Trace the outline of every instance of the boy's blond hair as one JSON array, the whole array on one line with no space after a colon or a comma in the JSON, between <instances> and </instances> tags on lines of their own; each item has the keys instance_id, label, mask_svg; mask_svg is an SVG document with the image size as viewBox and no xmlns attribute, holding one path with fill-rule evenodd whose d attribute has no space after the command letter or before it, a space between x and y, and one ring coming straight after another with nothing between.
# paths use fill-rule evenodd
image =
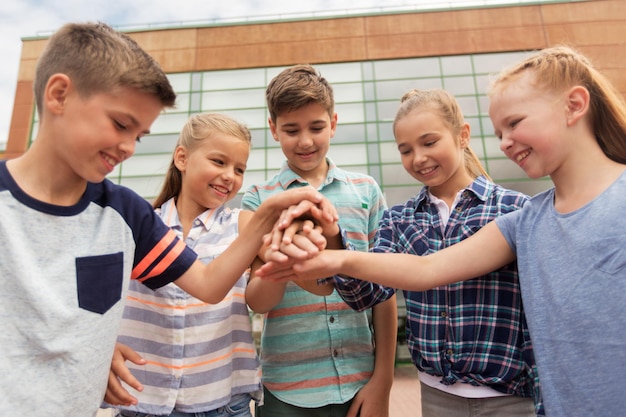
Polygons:
<instances>
[{"instance_id":1,"label":"boy's blond hair","mask_svg":"<svg viewBox=\"0 0 626 417\"><path fill-rule=\"evenodd\" d=\"M176 95L160 65L137 44L130 36L116 31L104 23L70 23L63 26L51 36L37 64L33 88L38 111L41 118L44 91L51 76L58 73L62 73L68 76L79 94L85 98L95 93L105 92L117 87L128 87L137 89L141 92L153 95L159 99L163 107L174 107Z\"/></svg>"},{"instance_id":2,"label":"boy's blond hair","mask_svg":"<svg viewBox=\"0 0 626 417\"><path fill-rule=\"evenodd\" d=\"M290 112L301 108L312 103L321 104L332 119L334 112L334 104L333 89L326 79L313 67L307 64L301 64L295 65L284 70L271 80L266 90L266 100L271 120L275 123L278 116L286 112Z\"/></svg>"}]
</instances>

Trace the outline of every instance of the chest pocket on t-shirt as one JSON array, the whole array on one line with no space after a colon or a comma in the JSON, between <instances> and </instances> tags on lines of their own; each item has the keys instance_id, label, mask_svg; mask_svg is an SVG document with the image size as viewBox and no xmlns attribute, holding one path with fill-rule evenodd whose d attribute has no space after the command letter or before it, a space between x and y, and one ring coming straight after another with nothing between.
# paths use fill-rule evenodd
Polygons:
<instances>
[{"instance_id":1,"label":"chest pocket on t-shirt","mask_svg":"<svg viewBox=\"0 0 626 417\"><path fill-rule=\"evenodd\" d=\"M93 256L76 258L76 273L78 302L80 308L96 313L104 314L121 299L123 279L123 252L97 256Z\"/></svg>"}]
</instances>

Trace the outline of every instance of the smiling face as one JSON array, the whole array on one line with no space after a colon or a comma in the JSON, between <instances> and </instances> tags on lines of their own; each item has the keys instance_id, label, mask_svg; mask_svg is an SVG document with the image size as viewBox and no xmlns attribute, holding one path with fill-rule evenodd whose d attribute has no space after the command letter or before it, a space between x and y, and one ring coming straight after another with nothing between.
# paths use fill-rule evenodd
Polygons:
<instances>
[{"instance_id":1,"label":"smiling face","mask_svg":"<svg viewBox=\"0 0 626 417\"><path fill-rule=\"evenodd\" d=\"M190 151L180 145L176 150L174 156L175 164L182 174L182 187L177 200L177 206L180 212L184 206L184 211L194 217L209 209L215 208L224 204L234 198L241 187L250 151L250 144L243 139L216 131Z\"/></svg>"},{"instance_id":2,"label":"smiling face","mask_svg":"<svg viewBox=\"0 0 626 417\"><path fill-rule=\"evenodd\" d=\"M291 169L310 183L314 179L326 175L328 167L325 159L330 145L330 141L335 132L337 120L336 114L331 118L327 110L320 104L312 103L293 111L280 114L276 117L275 124L270 118L270 129L274 137L278 141Z\"/></svg>"},{"instance_id":3,"label":"smiling face","mask_svg":"<svg viewBox=\"0 0 626 417\"><path fill-rule=\"evenodd\" d=\"M562 95L539 88L534 84L534 76L531 71L526 71L517 78L498 88L490 97L489 114L494 127L496 136L500 137L500 148L506 156L520 166L530 178L539 178L553 173L559 169L569 148L564 141L564 130L567 126L567 106Z\"/></svg>"},{"instance_id":4,"label":"smiling face","mask_svg":"<svg viewBox=\"0 0 626 417\"><path fill-rule=\"evenodd\" d=\"M69 84L66 93L52 92L58 95L56 99L49 98L49 108L55 130L54 137L55 148L49 158L57 158L57 168L60 173L66 169L66 181L87 181L97 183L102 181L117 165L134 154L136 143L141 137L149 133L150 126L162 110L162 105L156 97L131 88L119 88L111 92L93 94L87 97L81 97Z\"/></svg>"},{"instance_id":5,"label":"smiling face","mask_svg":"<svg viewBox=\"0 0 626 417\"><path fill-rule=\"evenodd\" d=\"M434 109L427 106L416 108L400 119L396 121L394 134L404 168L412 177L426 185L434 195L441 196L445 194L454 193L472 182L472 178L468 173L464 164L464 149L469 145L469 126L464 124L460 133L455 135L446 124L438 112Z\"/></svg>"}]
</instances>

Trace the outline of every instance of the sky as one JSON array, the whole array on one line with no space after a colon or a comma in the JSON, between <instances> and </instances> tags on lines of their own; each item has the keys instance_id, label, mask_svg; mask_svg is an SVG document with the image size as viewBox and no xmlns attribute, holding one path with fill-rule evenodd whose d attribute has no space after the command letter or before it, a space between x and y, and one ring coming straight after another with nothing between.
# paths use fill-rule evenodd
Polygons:
<instances>
[{"instance_id":1,"label":"sky","mask_svg":"<svg viewBox=\"0 0 626 417\"><path fill-rule=\"evenodd\" d=\"M201 24L224 21L229 22L311 16L345 15L368 12L415 9L429 9L483 5L498 3L525 3L533 0L314 0L296 1L274 0L131 0L116 1L106 0L1 0L0 5L0 129L0 149L7 140L17 80L23 38L48 35L67 22L101 21L121 30L150 26L167 27L178 25Z\"/></svg>"}]
</instances>

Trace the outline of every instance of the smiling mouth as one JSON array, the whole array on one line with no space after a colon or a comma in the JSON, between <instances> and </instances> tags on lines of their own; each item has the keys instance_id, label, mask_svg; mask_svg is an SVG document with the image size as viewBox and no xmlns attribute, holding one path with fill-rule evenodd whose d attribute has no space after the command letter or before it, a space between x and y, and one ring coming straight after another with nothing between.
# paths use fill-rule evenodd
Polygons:
<instances>
[{"instance_id":1,"label":"smiling mouth","mask_svg":"<svg viewBox=\"0 0 626 417\"><path fill-rule=\"evenodd\" d=\"M105 162L111 166L111 169L115 167L117 165L118 161L115 159L106 154L101 152L101 155Z\"/></svg>"},{"instance_id":2,"label":"smiling mouth","mask_svg":"<svg viewBox=\"0 0 626 417\"><path fill-rule=\"evenodd\" d=\"M214 185L210 185L211 189L212 188L216 191L222 194L226 194L225 195L229 194L230 190L227 188L220 186Z\"/></svg>"},{"instance_id":3,"label":"smiling mouth","mask_svg":"<svg viewBox=\"0 0 626 417\"><path fill-rule=\"evenodd\" d=\"M436 168L437 167L431 167L429 168L428 168L416 171L421 175L427 175L433 172Z\"/></svg>"},{"instance_id":4,"label":"smiling mouth","mask_svg":"<svg viewBox=\"0 0 626 417\"><path fill-rule=\"evenodd\" d=\"M517 155L516 154L515 161L518 163L522 161L524 159L531 153L530 150L528 150L526 151L521 153Z\"/></svg>"}]
</instances>

